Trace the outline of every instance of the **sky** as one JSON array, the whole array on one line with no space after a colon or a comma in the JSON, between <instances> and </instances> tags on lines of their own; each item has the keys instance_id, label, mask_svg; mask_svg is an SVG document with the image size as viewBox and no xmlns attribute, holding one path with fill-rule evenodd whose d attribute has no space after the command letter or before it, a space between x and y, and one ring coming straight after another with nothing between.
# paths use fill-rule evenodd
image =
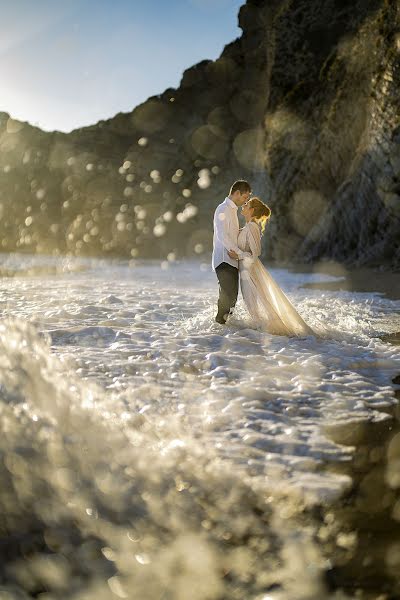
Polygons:
<instances>
[{"instance_id":1,"label":"sky","mask_svg":"<svg viewBox=\"0 0 400 600\"><path fill-rule=\"evenodd\" d=\"M204 59L217 59L225 45L240 36L241 32L237 25L237 13L245 0L69 0L65 2L50 0L0 0L0 79L1 83L0 111L8 112L13 118L29 122L46 130L70 131L111 117L120 112L128 112L152 95L160 94L169 87L178 87L184 70Z\"/></svg>"}]
</instances>

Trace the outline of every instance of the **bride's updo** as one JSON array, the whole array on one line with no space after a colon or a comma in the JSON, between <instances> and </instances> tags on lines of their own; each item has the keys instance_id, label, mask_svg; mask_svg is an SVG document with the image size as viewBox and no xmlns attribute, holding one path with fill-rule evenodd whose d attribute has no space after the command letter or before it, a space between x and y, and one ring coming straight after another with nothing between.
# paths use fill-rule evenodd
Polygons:
<instances>
[{"instance_id":1,"label":"bride's updo","mask_svg":"<svg viewBox=\"0 0 400 600\"><path fill-rule=\"evenodd\" d=\"M271 209L257 197L253 197L249 202L249 206L254 209L253 214L253 218L261 227L262 234L264 232L265 228L271 216Z\"/></svg>"}]
</instances>

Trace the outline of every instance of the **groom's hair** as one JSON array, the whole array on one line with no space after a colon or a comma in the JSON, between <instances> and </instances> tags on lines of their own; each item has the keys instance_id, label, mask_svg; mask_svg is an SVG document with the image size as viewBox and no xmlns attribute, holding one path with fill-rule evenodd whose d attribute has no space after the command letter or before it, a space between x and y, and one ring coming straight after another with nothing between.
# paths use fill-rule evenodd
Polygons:
<instances>
[{"instance_id":1,"label":"groom's hair","mask_svg":"<svg viewBox=\"0 0 400 600\"><path fill-rule=\"evenodd\" d=\"M241 194L248 192L251 192L251 187L249 183L247 181L243 180L237 180L239 181L235 181L231 187L230 191L230 195L236 192L236 191L240 191Z\"/></svg>"}]
</instances>

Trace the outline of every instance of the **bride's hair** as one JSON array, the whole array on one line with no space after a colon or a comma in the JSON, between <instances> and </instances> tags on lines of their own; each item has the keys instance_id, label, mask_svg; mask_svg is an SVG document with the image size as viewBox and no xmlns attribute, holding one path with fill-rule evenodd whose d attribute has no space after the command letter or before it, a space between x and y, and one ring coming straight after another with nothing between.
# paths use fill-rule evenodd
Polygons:
<instances>
[{"instance_id":1,"label":"bride's hair","mask_svg":"<svg viewBox=\"0 0 400 600\"><path fill-rule=\"evenodd\" d=\"M271 209L257 197L253 197L249 202L249 206L254 209L253 215L253 219L261 226L262 233L264 233L265 228L271 216Z\"/></svg>"}]
</instances>

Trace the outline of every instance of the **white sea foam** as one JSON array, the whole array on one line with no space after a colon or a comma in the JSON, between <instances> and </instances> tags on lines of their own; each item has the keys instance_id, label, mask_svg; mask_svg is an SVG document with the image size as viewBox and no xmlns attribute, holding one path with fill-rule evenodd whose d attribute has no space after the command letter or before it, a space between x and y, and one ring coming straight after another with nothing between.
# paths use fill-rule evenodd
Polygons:
<instances>
[{"instance_id":1,"label":"white sea foam","mask_svg":"<svg viewBox=\"0 0 400 600\"><path fill-rule=\"evenodd\" d=\"M398 310L400 304L377 295L300 289L303 283L324 279L320 274L293 274L283 270L271 271L311 327L325 326L322 337L290 338L269 335L253 327L241 302L227 327L213 322L217 287L213 273L205 266L190 262L161 269L157 263L135 263L35 258L20 258L19 269L36 273L50 264L54 274L3 279L0 297L3 366L1 370L2 407L12 433L3 443L3 452L10 454L10 472L27 469L27 463L19 463L16 437L23 436L24 447L38 457L33 473L39 478L43 471L53 511L61 494L69 515L84 531L101 537L117 558L117 568L110 571L109 588L119 597L130 597L129 583L141 598L155 598L160 590L174 588L174 598L184 598L187 584L200 586L197 598L216 598L229 591L229 582L222 582L220 572L232 568L235 582L248 569L247 598L258 598L274 581L266 572L280 565L280 595L270 598L292 598L282 561L294 543L287 517L284 528L273 498L289 498L299 507L336 499L352 484L350 478L329 468L351 459L353 448L336 443L327 435L337 426L387 420L382 410L396 404L390 380L400 372L400 352L377 336L400 325L387 318ZM240 542L225 561L219 544L232 538L264 539L276 553ZM135 527L140 531L140 549L128 559L126 547L131 548ZM31 499L39 483L32 475L30 498L40 519L45 519L45 510ZM304 596L311 585L322 594L318 577L304 576ZM184 565L179 582L172 580L173 558ZM189 546L202 556L197 565L186 557ZM255 556L262 562L261 573L252 571ZM266 521L256 515L260 509L272 517ZM95 588L86 590L88 599L97 594Z\"/></svg>"}]
</instances>

